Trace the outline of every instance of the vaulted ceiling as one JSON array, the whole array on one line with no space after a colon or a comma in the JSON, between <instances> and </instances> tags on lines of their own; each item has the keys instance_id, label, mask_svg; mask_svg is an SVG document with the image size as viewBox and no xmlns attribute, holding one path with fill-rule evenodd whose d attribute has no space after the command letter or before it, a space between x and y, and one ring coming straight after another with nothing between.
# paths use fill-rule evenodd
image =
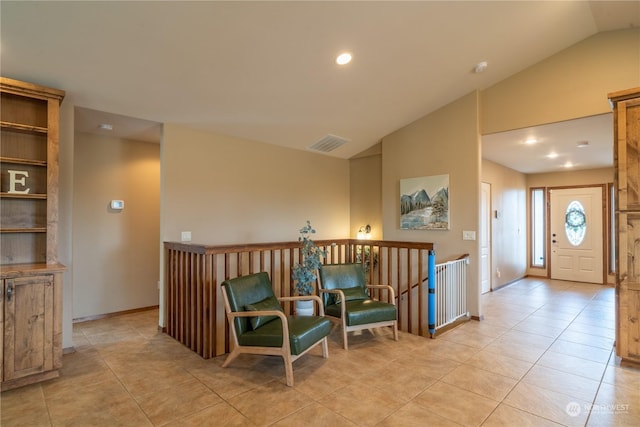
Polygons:
<instances>
[{"instance_id":1,"label":"vaulted ceiling","mask_svg":"<svg viewBox=\"0 0 640 427\"><path fill-rule=\"evenodd\" d=\"M604 1L465 1L363 2L359 1L275 2L268 1L200 2L15 2L1 1L0 48L2 75L66 90L68 98L87 115L110 113L120 117L142 119L151 128L156 123L176 123L232 136L304 150L328 134L350 141L328 154L347 159L379 142L382 137L474 90L490 86L598 32L640 25L640 2ZM353 53L352 63L338 66L334 58L344 50ZM489 64L485 72L473 73L474 66L483 60Z\"/></svg>"}]
</instances>

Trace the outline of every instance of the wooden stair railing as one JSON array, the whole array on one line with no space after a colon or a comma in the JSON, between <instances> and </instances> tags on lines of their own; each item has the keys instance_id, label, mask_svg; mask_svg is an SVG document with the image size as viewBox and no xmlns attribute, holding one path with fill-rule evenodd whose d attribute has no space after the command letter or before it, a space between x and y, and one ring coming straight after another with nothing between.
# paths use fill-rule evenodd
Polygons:
<instances>
[{"instance_id":1,"label":"wooden stair railing","mask_svg":"<svg viewBox=\"0 0 640 427\"><path fill-rule=\"evenodd\" d=\"M179 242L165 242L164 270L165 308L165 329L168 334L204 358L214 357L229 352L229 332L222 301L220 285L224 280L261 271L268 271L276 296L290 296L292 292L291 267L300 261L299 241L232 245L202 245ZM435 249L432 243L371 240L336 239L332 240L315 240L316 245L326 250L327 255L324 263L331 264L353 262L362 262L369 283L391 285L398 296L427 273L427 253ZM399 329L421 335L426 335L426 292L419 287L417 296L413 297L413 292L407 293L406 302L399 298ZM293 307L287 304L284 311L291 314ZM377 294L373 296L384 300L385 294Z\"/></svg>"}]
</instances>

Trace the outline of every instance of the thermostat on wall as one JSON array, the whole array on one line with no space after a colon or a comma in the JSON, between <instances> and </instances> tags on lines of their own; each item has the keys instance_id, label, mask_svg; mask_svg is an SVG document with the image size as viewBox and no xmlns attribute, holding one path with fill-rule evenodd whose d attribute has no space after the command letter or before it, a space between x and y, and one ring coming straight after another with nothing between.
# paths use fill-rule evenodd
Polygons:
<instances>
[{"instance_id":1,"label":"thermostat on wall","mask_svg":"<svg viewBox=\"0 0 640 427\"><path fill-rule=\"evenodd\" d=\"M122 200L111 200L110 205L111 209L118 210L122 210L124 207L124 201Z\"/></svg>"}]
</instances>

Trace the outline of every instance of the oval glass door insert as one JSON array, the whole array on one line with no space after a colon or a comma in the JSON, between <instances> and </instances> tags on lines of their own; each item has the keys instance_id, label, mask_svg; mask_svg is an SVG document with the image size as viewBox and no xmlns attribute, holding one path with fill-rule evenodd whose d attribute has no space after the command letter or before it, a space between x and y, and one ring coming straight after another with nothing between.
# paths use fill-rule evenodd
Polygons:
<instances>
[{"instance_id":1,"label":"oval glass door insert","mask_svg":"<svg viewBox=\"0 0 640 427\"><path fill-rule=\"evenodd\" d=\"M586 233L586 216L584 207L579 201L575 200L568 205L565 217L565 233L570 244L574 246L579 246L584 240Z\"/></svg>"}]
</instances>

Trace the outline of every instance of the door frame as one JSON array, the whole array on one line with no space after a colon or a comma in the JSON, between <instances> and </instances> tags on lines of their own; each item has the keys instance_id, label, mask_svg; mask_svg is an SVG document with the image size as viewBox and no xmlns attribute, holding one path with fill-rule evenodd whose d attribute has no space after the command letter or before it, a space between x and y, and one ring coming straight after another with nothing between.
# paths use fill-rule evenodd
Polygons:
<instances>
[{"instance_id":1,"label":"door frame","mask_svg":"<svg viewBox=\"0 0 640 427\"><path fill-rule=\"evenodd\" d=\"M590 185L583 185L563 186L547 187L546 192L546 238L546 252L545 256L548 261L546 278L551 279L552 264L551 253L551 190L590 188L601 188L602 192L602 199L601 203L602 215L602 264L602 275L603 273L602 281L603 285L607 285L608 272L607 265L607 255L608 257L607 242L608 231L607 222L607 184L594 184Z\"/></svg>"},{"instance_id":2,"label":"door frame","mask_svg":"<svg viewBox=\"0 0 640 427\"><path fill-rule=\"evenodd\" d=\"M481 294L487 293L493 291L493 268L492 245L493 240L492 231L492 184L489 182L481 181L481 193L480 197L482 198L483 187L488 186L488 202L484 214L487 218L483 218L483 214L481 211L480 218L481 218L480 225L481 229L479 234L480 240L483 232L486 233L488 241L488 272L487 270L488 278L488 290L483 293L482 284L483 277L482 276L482 253L480 253L480 290ZM481 247L479 252L482 252Z\"/></svg>"}]
</instances>

